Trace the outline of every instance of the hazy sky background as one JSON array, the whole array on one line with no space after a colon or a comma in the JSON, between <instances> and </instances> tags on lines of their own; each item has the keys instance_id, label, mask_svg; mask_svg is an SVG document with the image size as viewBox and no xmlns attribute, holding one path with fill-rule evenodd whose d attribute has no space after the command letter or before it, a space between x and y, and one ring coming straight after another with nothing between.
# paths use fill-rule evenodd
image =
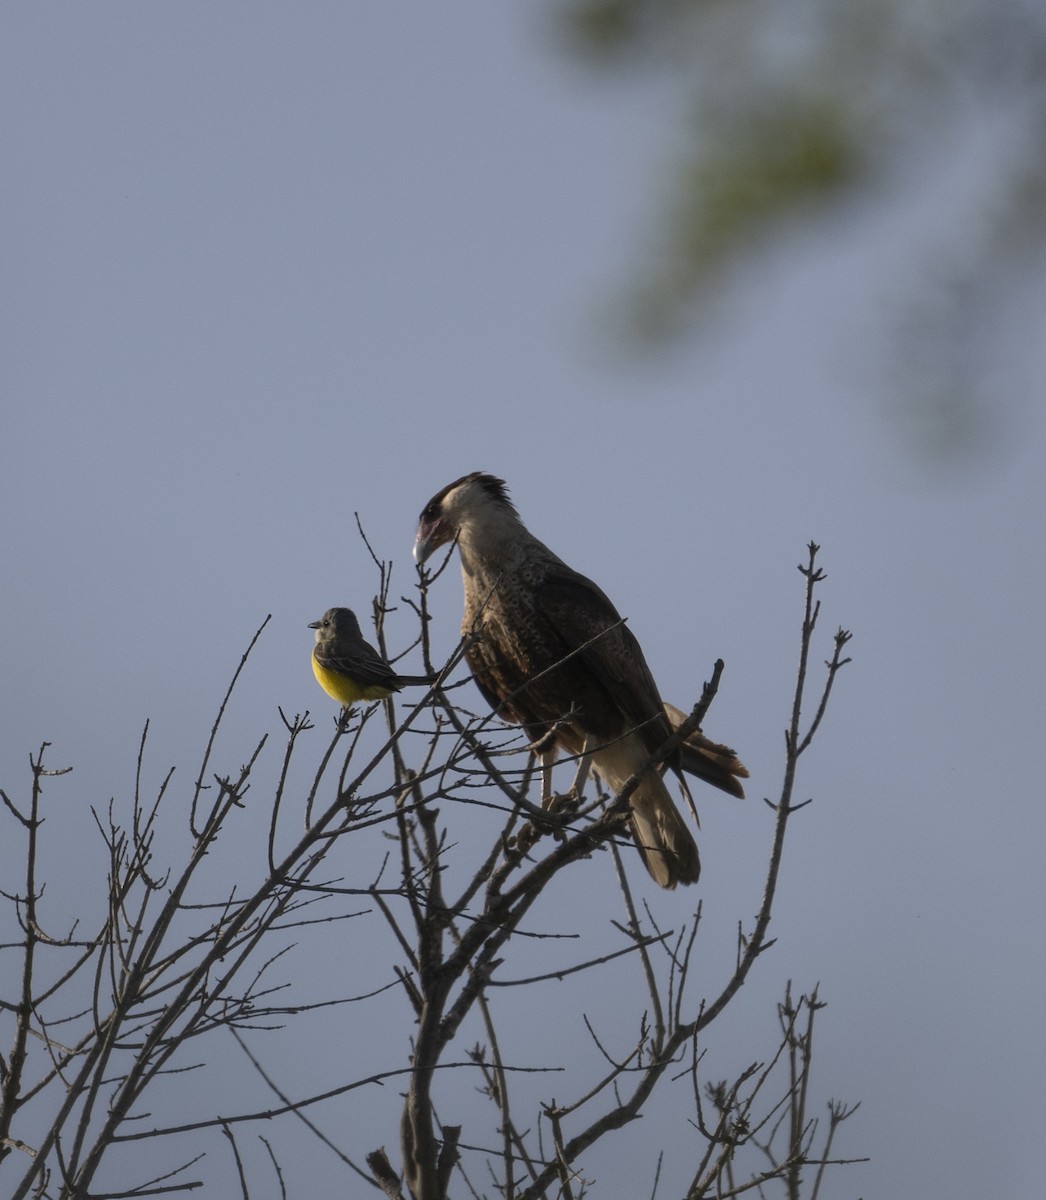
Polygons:
<instances>
[{"instance_id":1,"label":"hazy sky background","mask_svg":"<svg viewBox=\"0 0 1046 1200\"><path fill-rule=\"evenodd\" d=\"M669 81L593 75L561 50L545 4L6 5L0 18L4 403L0 417L0 508L4 558L0 787L25 795L28 755L47 739L51 765L76 768L48 789L56 857L74 907L91 836L87 807L129 797L141 725L150 718L152 779L177 763L186 794L219 699L255 628L273 614L235 700L225 735L234 766L284 710L331 714L308 669L309 622L334 603L368 611L376 581L352 514L395 569L394 595L411 588L415 517L434 490L473 468L504 476L529 528L609 592L639 638L666 697L688 706L719 655L728 666L707 730L736 746L752 773L748 802L702 794L703 903L729 927L755 910L779 774L801 613L800 561L810 538L824 546L822 660L838 624L853 630L852 656L798 788L816 801L794 824L770 952L758 965L744 1000L767 1033L783 980L822 987L817 1093L863 1102L837 1149L873 1161L830 1175L827 1197L1035 1197L1046 1180L1043 1011L1044 704L1044 290L1041 273L1015 306L997 372L998 432L984 452L944 464L916 456L893 414L881 343L896 290L931 250L942 205L976 206L978 142L993 135L990 116L939 151L941 157L746 265L703 335L643 362L624 354L607 319L650 238L679 137L677 96ZM451 650L462 599L456 567L436 587L436 645ZM698 894L652 897L669 924ZM653 1153L632 1155L639 1195L649 1192ZM594 1194L629 1195L619 1165ZM579 1013L565 1005L562 1027L580 1037ZM72 833L63 844L54 827L66 809Z\"/></svg>"}]
</instances>

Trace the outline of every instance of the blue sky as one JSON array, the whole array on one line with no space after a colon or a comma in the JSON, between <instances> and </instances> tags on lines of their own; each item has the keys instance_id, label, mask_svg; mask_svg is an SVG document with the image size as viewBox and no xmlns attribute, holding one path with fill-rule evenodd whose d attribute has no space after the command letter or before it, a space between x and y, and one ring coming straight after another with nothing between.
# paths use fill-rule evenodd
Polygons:
<instances>
[{"instance_id":1,"label":"blue sky","mask_svg":"<svg viewBox=\"0 0 1046 1200\"><path fill-rule=\"evenodd\" d=\"M621 350L608 317L649 241L679 135L676 94L668 81L593 76L561 51L543 6L172 5L8 6L0 18L4 395L0 429L0 520L5 558L0 787L25 790L28 754L48 739L52 763L76 768L51 798L89 838L88 806L128 793L141 725L150 718L157 775L176 762L189 778L229 676L259 622L273 613L229 718L232 750L279 726L276 710L327 712L308 666L309 622L334 603L367 611L376 577L355 531L355 512L406 592L416 514L435 489L473 468L504 476L530 529L606 590L629 620L668 699L691 704L717 655L728 667L707 731L735 745L753 773L749 802L702 796L703 901L728 926L752 907L771 820L759 797L776 793L800 619L799 563L810 538L824 546L824 646L837 624L853 630L852 656L800 785L816 802L798 822L787 856L774 947L751 984L752 1012L768 1016L786 977L828 999L817 1071L824 1093L863 1101L844 1148L873 1162L835 1176L829 1196L948 1195L958 1200L1038 1195L1043 1177L1043 805L1044 430L1041 274L1015 309L995 378L1000 434L989 452L942 467L912 454L891 410L881 333L895 291L932 256L941 203L974 203L977 135L942 146L941 161L747 262L701 336L639 363ZM437 585L435 642L450 652L462 602L456 570ZM79 831L55 849L75 898L83 856ZM655 897L661 913L692 898Z\"/></svg>"}]
</instances>

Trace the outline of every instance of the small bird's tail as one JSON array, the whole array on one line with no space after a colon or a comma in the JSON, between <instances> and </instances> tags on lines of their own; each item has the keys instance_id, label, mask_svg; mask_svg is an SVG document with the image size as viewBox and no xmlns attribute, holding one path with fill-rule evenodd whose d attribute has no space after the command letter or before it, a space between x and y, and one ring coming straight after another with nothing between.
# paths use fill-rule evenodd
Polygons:
<instances>
[{"instance_id":1,"label":"small bird's tail","mask_svg":"<svg viewBox=\"0 0 1046 1200\"><path fill-rule=\"evenodd\" d=\"M411 686L431 686L439 676L434 675L430 676L396 675L397 689L402 687Z\"/></svg>"}]
</instances>

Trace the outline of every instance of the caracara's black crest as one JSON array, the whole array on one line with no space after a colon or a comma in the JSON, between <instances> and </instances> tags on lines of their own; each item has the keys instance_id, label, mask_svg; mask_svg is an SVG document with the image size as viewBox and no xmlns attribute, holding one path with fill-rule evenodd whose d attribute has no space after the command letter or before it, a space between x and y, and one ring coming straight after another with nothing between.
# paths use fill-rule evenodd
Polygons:
<instances>
[{"instance_id":1,"label":"caracara's black crest","mask_svg":"<svg viewBox=\"0 0 1046 1200\"><path fill-rule=\"evenodd\" d=\"M484 472L477 471L468 474L456 480L439 491L432 499L426 507L426 513L431 509L438 508L444 498L455 489L466 483L472 482L478 484L493 500L509 509L515 513L516 509L510 498L507 486L504 480Z\"/></svg>"}]
</instances>

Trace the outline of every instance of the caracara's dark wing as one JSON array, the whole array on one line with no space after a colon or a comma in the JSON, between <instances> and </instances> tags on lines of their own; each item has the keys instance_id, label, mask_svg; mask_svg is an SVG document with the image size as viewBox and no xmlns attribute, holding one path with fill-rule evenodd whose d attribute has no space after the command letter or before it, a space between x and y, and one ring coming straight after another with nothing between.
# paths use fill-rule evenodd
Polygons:
<instances>
[{"instance_id":1,"label":"caracara's dark wing","mask_svg":"<svg viewBox=\"0 0 1046 1200\"><path fill-rule=\"evenodd\" d=\"M538 601L562 646L564 654L584 646L566 665L566 671L586 672L597 682L608 707L605 713L582 714L581 724L601 736L613 737L636 728L650 752L656 750L671 733L657 686L638 642L606 595L594 582L563 565L550 571L538 589Z\"/></svg>"},{"instance_id":2,"label":"caracara's dark wing","mask_svg":"<svg viewBox=\"0 0 1046 1200\"><path fill-rule=\"evenodd\" d=\"M483 635L466 653L477 684L490 704L524 725L534 741L573 709L578 710L575 726L602 741L610 741L636 729L648 750L656 750L672 732L655 683L638 643L604 593L591 581L555 559L528 586L518 579L498 581L497 596L481 616Z\"/></svg>"}]
</instances>

